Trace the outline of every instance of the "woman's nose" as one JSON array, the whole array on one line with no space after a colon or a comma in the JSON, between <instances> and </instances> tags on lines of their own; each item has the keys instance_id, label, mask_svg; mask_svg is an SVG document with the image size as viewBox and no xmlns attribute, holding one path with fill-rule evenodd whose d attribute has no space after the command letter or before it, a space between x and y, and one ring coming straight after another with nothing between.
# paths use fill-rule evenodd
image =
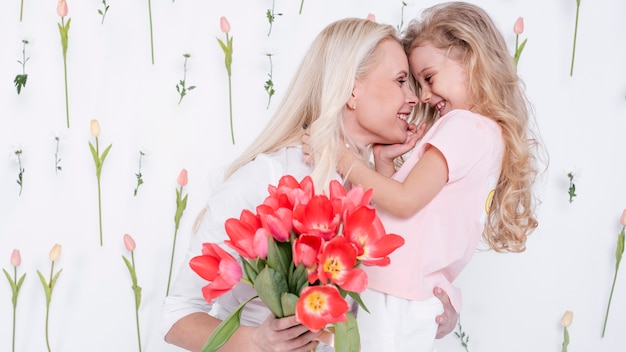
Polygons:
<instances>
[{"instance_id":1,"label":"woman's nose","mask_svg":"<svg viewBox=\"0 0 626 352\"><path fill-rule=\"evenodd\" d=\"M409 87L407 87L405 93L405 102L411 106L415 106L417 103L418 98L417 97Z\"/></svg>"}]
</instances>

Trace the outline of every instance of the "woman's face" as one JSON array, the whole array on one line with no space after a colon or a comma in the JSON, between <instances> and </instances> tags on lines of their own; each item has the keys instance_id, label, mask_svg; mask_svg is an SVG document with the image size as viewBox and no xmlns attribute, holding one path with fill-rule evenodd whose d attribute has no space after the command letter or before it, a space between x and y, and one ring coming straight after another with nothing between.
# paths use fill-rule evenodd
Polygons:
<instances>
[{"instance_id":1,"label":"woman's face","mask_svg":"<svg viewBox=\"0 0 626 352\"><path fill-rule=\"evenodd\" d=\"M407 139L407 124L406 120L418 100L408 85L408 61L400 44L391 40L385 40L378 45L377 49L378 62L371 71L365 77L356 80L352 96L349 102L344 122L347 131L354 141L362 145L377 143L385 144L402 143Z\"/></svg>"}]
</instances>

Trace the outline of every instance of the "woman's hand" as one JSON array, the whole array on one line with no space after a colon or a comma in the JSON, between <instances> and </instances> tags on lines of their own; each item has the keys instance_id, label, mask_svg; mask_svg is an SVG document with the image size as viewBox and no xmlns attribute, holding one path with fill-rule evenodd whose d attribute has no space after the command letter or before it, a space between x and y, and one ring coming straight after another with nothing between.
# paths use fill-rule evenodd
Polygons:
<instances>
[{"instance_id":1,"label":"woman's hand","mask_svg":"<svg viewBox=\"0 0 626 352\"><path fill-rule=\"evenodd\" d=\"M315 339L321 335L322 331L312 332L305 326L299 323L295 316L291 316L283 318L276 318L270 314L263 324L257 328L253 337L254 343L259 347L258 351L267 352L304 352L314 350L320 342Z\"/></svg>"}]
</instances>

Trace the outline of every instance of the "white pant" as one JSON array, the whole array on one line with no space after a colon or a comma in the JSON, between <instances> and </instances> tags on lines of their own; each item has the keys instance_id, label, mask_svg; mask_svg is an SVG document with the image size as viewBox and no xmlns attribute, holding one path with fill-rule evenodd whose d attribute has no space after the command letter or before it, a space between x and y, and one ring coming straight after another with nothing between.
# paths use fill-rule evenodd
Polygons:
<instances>
[{"instance_id":1,"label":"white pant","mask_svg":"<svg viewBox=\"0 0 626 352\"><path fill-rule=\"evenodd\" d=\"M435 338L438 325L435 320L436 316L443 313L443 306L440 300L436 297L423 301L411 301L368 289L360 295L365 305L369 310L369 314L360 307L357 315L357 319L361 341L361 352L435 352Z\"/></svg>"}]
</instances>

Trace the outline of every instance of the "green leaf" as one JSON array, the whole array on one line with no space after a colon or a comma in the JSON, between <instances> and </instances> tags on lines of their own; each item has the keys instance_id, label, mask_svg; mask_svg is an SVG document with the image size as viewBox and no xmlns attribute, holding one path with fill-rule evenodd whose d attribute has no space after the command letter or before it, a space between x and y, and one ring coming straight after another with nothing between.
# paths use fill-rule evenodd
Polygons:
<instances>
[{"instance_id":1,"label":"green leaf","mask_svg":"<svg viewBox=\"0 0 626 352\"><path fill-rule=\"evenodd\" d=\"M288 242L277 242L274 238L270 236L268 240L268 249L267 262L270 267L282 273L287 273L291 265L291 244Z\"/></svg>"},{"instance_id":2,"label":"green leaf","mask_svg":"<svg viewBox=\"0 0 626 352\"><path fill-rule=\"evenodd\" d=\"M244 306L249 302L258 296L254 296L245 301L224 320L220 323L211 335L201 350L201 352L215 352L225 344L229 340L240 325L240 319Z\"/></svg>"},{"instance_id":3,"label":"green leaf","mask_svg":"<svg viewBox=\"0 0 626 352\"><path fill-rule=\"evenodd\" d=\"M348 295L356 302L359 304L359 305L365 312L370 313L369 311L362 300L359 294L355 292L349 291L348 290Z\"/></svg>"},{"instance_id":4,"label":"green leaf","mask_svg":"<svg viewBox=\"0 0 626 352\"><path fill-rule=\"evenodd\" d=\"M91 142L89 142L89 145L92 156L93 159L96 167L96 171L98 168L100 163L100 159L97 152L95 148Z\"/></svg>"},{"instance_id":5,"label":"green leaf","mask_svg":"<svg viewBox=\"0 0 626 352\"><path fill-rule=\"evenodd\" d=\"M281 296L281 303L284 316L288 316L295 315L296 306L299 299L300 298L296 295L292 293L288 292L284 292Z\"/></svg>"},{"instance_id":6,"label":"green leaf","mask_svg":"<svg viewBox=\"0 0 626 352\"><path fill-rule=\"evenodd\" d=\"M51 289L47 282L47 281L41 273L40 271L37 271L37 273L39 277L45 292L46 300L46 305L49 305L51 298Z\"/></svg>"},{"instance_id":7,"label":"green leaf","mask_svg":"<svg viewBox=\"0 0 626 352\"><path fill-rule=\"evenodd\" d=\"M288 292L288 286L284 274L269 267L267 267L260 271L254 283L254 287L261 300L262 300L274 315L279 318L285 316L282 309L281 298L281 293Z\"/></svg>"},{"instance_id":8,"label":"green leaf","mask_svg":"<svg viewBox=\"0 0 626 352\"><path fill-rule=\"evenodd\" d=\"M246 276L250 282L254 282L255 281L258 274L258 272L248 261L248 260L242 258L243 268L244 272Z\"/></svg>"},{"instance_id":9,"label":"green leaf","mask_svg":"<svg viewBox=\"0 0 626 352\"><path fill-rule=\"evenodd\" d=\"M335 352L352 352L360 350L360 336L357 323L351 312L346 313L348 319L346 322L334 323L335 331L335 340L334 342Z\"/></svg>"},{"instance_id":10,"label":"green leaf","mask_svg":"<svg viewBox=\"0 0 626 352\"><path fill-rule=\"evenodd\" d=\"M136 286L137 284L137 279L136 275L135 270L131 263L126 257L122 255L122 257L130 273L133 286Z\"/></svg>"}]
</instances>

